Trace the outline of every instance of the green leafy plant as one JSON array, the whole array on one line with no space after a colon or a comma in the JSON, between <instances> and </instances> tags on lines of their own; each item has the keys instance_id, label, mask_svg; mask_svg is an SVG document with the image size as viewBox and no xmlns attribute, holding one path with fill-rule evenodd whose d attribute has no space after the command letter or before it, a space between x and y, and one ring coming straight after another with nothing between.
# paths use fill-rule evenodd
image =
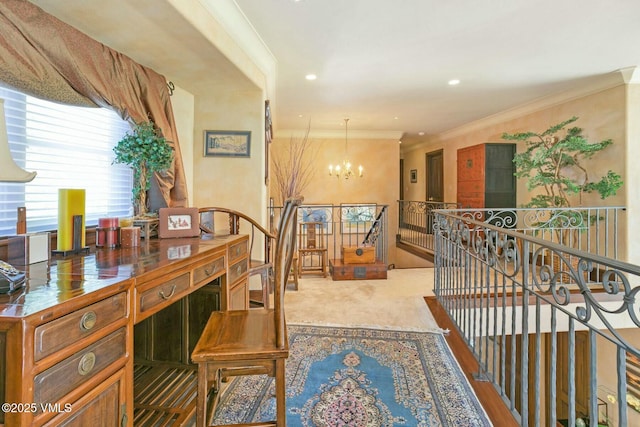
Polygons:
<instances>
[{"instance_id":1,"label":"green leafy plant","mask_svg":"<svg viewBox=\"0 0 640 427\"><path fill-rule=\"evenodd\" d=\"M152 122L145 122L134 125L131 132L127 132L123 138L119 141L113 149L116 156L113 164L127 164L134 170L134 181L132 191L132 200L136 214L141 217L147 213L147 200L146 195L151 183L151 178L155 172L161 172L166 170L171 166L174 155L173 149Z\"/></svg>"},{"instance_id":2,"label":"green leafy plant","mask_svg":"<svg viewBox=\"0 0 640 427\"><path fill-rule=\"evenodd\" d=\"M610 170L596 182L591 181L589 173L583 162L614 143L611 139L590 143L578 127L567 127L579 119L575 116L541 132L503 133L502 138L507 140L522 141L526 144L526 150L515 155L513 160L516 167L515 177L528 179L526 184L529 191L537 190L532 198L524 207L529 208L552 208L536 214L540 221L535 225L539 230L534 230L534 235L538 235L538 231L548 236L545 231L552 230L557 242L567 246L574 247L580 243L579 233L592 225L599 219L597 215L591 215L588 209L572 208L571 203L577 196L579 206L582 206L582 194L596 192L602 200L615 194L623 183L620 175ZM550 261L554 271L563 271L566 267L558 256L550 254ZM578 258L569 258L573 268L577 268Z\"/></svg>"},{"instance_id":3,"label":"green leafy plant","mask_svg":"<svg viewBox=\"0 0 640 427\"><path fill-rule=\"evenodd\" d=\"M615 194L623 183L620 175L610 170L596 182L591 181L587 170L583 164L583 160L592 158L595 154L614 143L611 139L590 143L582 133L582 128L572 127L566 130L563 135L559 135L566 127L579 119L575 116L549 128L541 133L532 132L516 133L503 133L502 138L507 140L524 141L526 145L526 150L514 156L517 178L528 178L527 187L530 191L539 188L545 189L543 193L535 195L524 207L543 208L552 208L571 207L571 197L577 195L581 205L583 193L598 193L602 200Z\"/></svg>"}]
</instances>

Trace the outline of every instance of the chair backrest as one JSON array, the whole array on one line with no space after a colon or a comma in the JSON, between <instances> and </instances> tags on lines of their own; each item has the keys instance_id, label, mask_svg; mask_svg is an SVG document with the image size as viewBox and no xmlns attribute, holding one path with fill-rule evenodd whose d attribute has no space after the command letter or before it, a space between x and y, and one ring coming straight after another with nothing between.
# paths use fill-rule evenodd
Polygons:
<instances>
[{"instance_id":1,"label":"chair backrest","mask_svg":"<svg viewBox=\"0 0 640 427\"><path fill-rule=\"evenodd\" d=\"M301 249L320 249L325 248L324 228L327 223L317 222L300 222L299 243L298 247Z\"/></svg>"},{"instance_id":2,"label":"chair backrest","mask_svg":"<svg viewBox=\"0 0 640 427\"><path fill-rule=\"evenodd\" d=\"M271 262L272 241L276 236L267 230L255 220L244 213L230 209L221 207L205 207L199 209L200 219L200 228L203 233L211 234L215 234L214 215L218 213L223 213L228 215L229 229L229 234L240 234L240 221L242 220L249 224L251 228L249 254L253 253L254 242L256 238L255 233L256 230L264 236L264 263ZM210 222L203 221L203 216L211 213Z\"/></svg>"},{"instance_id":3,"label":"chair backrest","mask_svg":"<svg viewBox=\"0 0 640 427\"><path fill-rule=\"evenodd\" d=\"M281 349L285 347L287 343L286 327L284 309L284 294L291 267L296 244L296 236L297 210L302 201L298 199L288 199L284 205L277 230L276 241L274 255L274 306L276 325L276 346Z\"/></svg>"}]
</instances>

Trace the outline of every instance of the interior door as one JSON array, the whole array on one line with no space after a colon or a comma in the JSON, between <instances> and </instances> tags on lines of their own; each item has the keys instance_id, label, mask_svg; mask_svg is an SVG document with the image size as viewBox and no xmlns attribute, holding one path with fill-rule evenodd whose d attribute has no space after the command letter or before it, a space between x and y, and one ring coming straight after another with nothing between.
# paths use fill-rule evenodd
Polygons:
<instances>
[{"instance_id":1,"label":"interior door","mask_svg":"<svg viewBox=\"0 0 640 427\"><path fill-rule=\"evenodd\" d=\"M443 166L443 150L437 150L439 151L431 152L426 154L426 201L444 202Z\"/></svg>"},{"instance_id":2,"label":"interior door","mask_svg":"<svg viewBox=\"0 0 640 427\"><path fill-rule=\"evenodd\" d=\"M430 202L444 202L443 167L443 150L437 150L439 151L431 152L426 154L426 200ZM432 234L433 228L433 222L434 218L430 207L427 212L426 225L426 230L427 234Z\"/></svg>"}]
</instances>

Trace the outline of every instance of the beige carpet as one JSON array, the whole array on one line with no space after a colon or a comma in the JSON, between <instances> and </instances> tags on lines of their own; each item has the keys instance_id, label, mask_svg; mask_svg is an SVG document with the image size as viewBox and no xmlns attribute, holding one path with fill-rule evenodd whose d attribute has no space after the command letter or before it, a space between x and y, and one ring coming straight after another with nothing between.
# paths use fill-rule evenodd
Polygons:
<instances>
[{"instance_id":1,"label":"beige carpet","mask_svg":"<svg viewBox=\"0 0 640 427\"><path fill-rule=\"evenodd\" d=\"M368 280L334 281L330 278L307 276L300 278L298 291L292 290L291 284L285 295L285 307L287 322L293 324L308 324L355 327L371 327L390 329L435 332L441 332L433 318L424 300L425 296L433 295L433 268L418 268L416 269L399 269L389 270L387 280Z\"/></svg>"}]
</instances>

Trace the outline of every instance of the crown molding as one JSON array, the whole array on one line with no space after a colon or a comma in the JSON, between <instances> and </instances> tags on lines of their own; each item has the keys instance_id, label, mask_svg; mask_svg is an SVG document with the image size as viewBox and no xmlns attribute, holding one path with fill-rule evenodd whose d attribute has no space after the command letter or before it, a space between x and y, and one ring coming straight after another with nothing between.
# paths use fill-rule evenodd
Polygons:
<instances>
[{"instance_id":1,"label":"crown molding","mask_svg":"<svg viewBox=\"0 0 640 427\"><path fill-rule=\"evenodd\" d=\"M354 139L385 139L399 141L404 132L398 131L386 131L364 130L348 130L348 136L349 140ZM321 130L309 130L309 137L316 139L345 139L345 130ZM274 131L275 138L301 138L306 134L307 130L303 129L279 129Z\"/></svg>"},{"instance_id":2,"label":"crown molding","mask_svg":"<svg viewBox=\"0 0 640 427\"><path fill-rule=\"evenodd\" d=\"M403 154L418 150L424 149L428 147L430 151L434 151L443 148L442 145L436 146L435 147L434 143L439 143L440 139L436 137L436 138L425 141L419 143L415 143L410 145L405 148L400 143L401 151Z\"/></svg>"},{"instance_id":3,"label":"crown molding","mask_svg":"<svg viewBox=\"0 0 640 427\"><path fill-rule=\"evenodd\" d=\"M621 72L623 80L625 84L635 84L640 83L640 69L634 65L633 67L629 67L618 70Z\"/></svg>"},{"instance_id":4,"label":"crown molding","mask_svg":"<svg viewBox=\"0 0 640 427\"><path fill-rule=\"evenodd\" d=\"M569 90L539 98L531 102L514 107L441 133L436 135L427 142L419 144L423 146L437 141L457 137L487 127L505 122L511 120L545 109L606 90L614 87L633 82L640 82L640 73L636 67L629 67L586 79L580 84ZM410 151L414 150L413 146Z\"/></svg>"}]
</instances>

